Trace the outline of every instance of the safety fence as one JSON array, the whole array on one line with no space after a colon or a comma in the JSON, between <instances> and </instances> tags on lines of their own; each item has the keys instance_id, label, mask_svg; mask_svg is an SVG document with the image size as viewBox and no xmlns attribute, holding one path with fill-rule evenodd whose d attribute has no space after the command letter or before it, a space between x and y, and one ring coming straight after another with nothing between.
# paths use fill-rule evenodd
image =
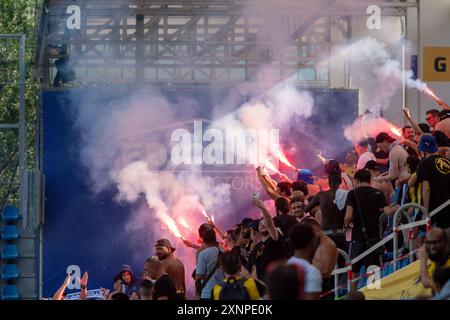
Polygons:
<instances>
[{"instance_id":1,"label":"safety fence","mask_svg":"<svg viewBox=\"0 0 450 320\"><path fill-rule=\"evenodd\" d=\"M377 249L383 246L390 241L393 240L393 258L391 262L386 263L381 266L383 271L381 272L382 276L392 273L414 261L415 253L418 251L413 249L413 240L411 236L411 229L425 225L427 233L431 228L431 218L449 205L450 205L450 199L449 199L430 213L422 206L415 203L409 203L399 207L394 214L394 220L393 231L387 236L358 256L352 259L344 250L339 249L337 253L345 259L345 267L341 268L336 267L332 274L334 281L335 288L322 294L321 298L331 294L335 293L335 299L339 299L339 291L347 286L347 292L352 291L353 283L360 282L366 276L371 276L365 272L365 268L361 268L359 277L353 279L353 275L352 266L366 257ZM408 242L409 252L405 255L398 257L398 233L409 229ZM419 221L413 222L410 216L406 211L410 208L414 208L419 210L424 214L425 218ZM408 223L403 225L398 225L400 215L406 216ZM347 275L346 284L339 285L339 276L345 274Z\"/></svg>"}]
</instances>

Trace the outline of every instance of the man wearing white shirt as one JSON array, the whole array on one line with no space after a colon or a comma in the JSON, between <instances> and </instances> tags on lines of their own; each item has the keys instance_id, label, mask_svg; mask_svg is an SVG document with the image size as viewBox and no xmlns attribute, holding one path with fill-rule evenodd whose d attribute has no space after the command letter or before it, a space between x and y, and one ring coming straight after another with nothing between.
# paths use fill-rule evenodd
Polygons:
<instances>
[{"instance_id":1,"label":"man wearing white shirt","mask_svg":"<svg viewBox=\"0 0 450 320\"><path fill-rule=\"evenodd\" d=\"M355 145L355 149L359 157L357 164L357 170L363 169L368 161L372 160L376 161L376 157L373 153L369 151L369 144L367 140L362 140Z\"/></svg>"},{"instance_id":2,"label":"man wearing white shirt","mask_svg":"<svg viewBox=\"0 0 450 320\"><path fill-rule=\"evenodd\" d=\"M288 236L290 242L295 252L293 256L287 261L287 264L292 264L301 266L305 271L305 283L304 287L306 300L318 300L322 291L322 276L318 268L312 265L312 261L315 253L319 245L319 239L310 225L301 224L297 224L290 229Z\"/></svg>"}]
</instances>

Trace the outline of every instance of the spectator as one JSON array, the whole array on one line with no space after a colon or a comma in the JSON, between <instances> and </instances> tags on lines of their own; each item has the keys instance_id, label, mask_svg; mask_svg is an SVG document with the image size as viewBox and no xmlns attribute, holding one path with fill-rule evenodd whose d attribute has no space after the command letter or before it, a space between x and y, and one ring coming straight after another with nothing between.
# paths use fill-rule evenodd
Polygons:
<instances>
[{"instance_id":1,"label":"spectator","mask_svg":"<svg viewBox=\"0 0 450 320\"><path fill-rule=\"evenodd\" d=\"M430 213L450 198L450 160L436 154L438 150L435 138L429 134L423 134L420 140L419 150L425 154L425 157L419 164L417 172L417 181L422 184L422 197L424 206ZM444 228L450 227L450 207L448 206L433 216L431 220L437 227Z\"/></svg>"},{"instance_id":2,"label":"spectator","mask_svg":"<svg viewBox=\"0 0 450 320\"><path fill-rule=\"evenodd\" d=\"M303 198L303 202L305 200L308 195L308 188L307 184L303 181L293 181L291 185L291 194L290 198L297 197Z\"/></svg>"},{"instance_id":3,"label":"spectator","mask_svg":"<svg viewBox=\"0 0 450 320\"><path fill-rule=\"evenodd\" d=\"M439 114L439 122L434 126L435 131L440 131L444 133L449 139L450 137L450 111L448 110L442 110Z\"/></svg>"},{"instance_id":4,"label":"spectator","mask_svg":"<svg viewBox=\"0 0 450 320\"><path fill-rule=\"evenodd\" d=\"M241 273L241 260L238 254L233 251L223 253L220 257L220 262L221 268L225 276L225 278L222 283L215 285L213 291L213 300L257 300L261 299L260 289L259 289L255 279L243 277Z\"/></svg>"},{"instance_id":5,"label":"spectator","mask_svg":"<svg viewBox=\"0 0 450 320\"><path fill-rule=\"evenodd\" d=\"M304 211L309 212L315 207L320 206L321 218L321 227L324 233L332 239L339 248L344 249L345 247L345 230L343 230L344 220L344 215L340 212L334 202L336 193L342 181L340 173L330 173L329 182L330 191L320 191L305 208Z\"/></svg>"},{"instance_id":6,"label":"spectator","mask_svg":"<svg viewBox=\"0 0 450 320\"><path fill-rule=\"evenodd\" d=\"M436 127L436 126L440 120L439 115L439 111L435 109L431 109L426 112L426 120L430 127L434 130Z\"/></svg>"},{"instance_id":7,"label":"spectator","mask_svg":"<svg viewBox=\"0 0 450 320\"><path fill-rule=\"evenodd\" d=\"M380 240L379 233L379 222L381 213L384 209L385 214L392 215L395 211L395 209L387 205L386 200L382 193L371 186L371 173L367 170L363 169L355 172L356 189L350 191L347 197L346 212L344 220L345 229L350 228L350 223L353 223L351 235L350 254L351 259L355 258ZM366 265L378 265L380 256L383 250L377 250L373 253L368 255L364 260ZM361 266L361 262L353 264L354 273L357 274Z\"/></svg>"},{"instance_id":8,"label":"spectator","mask_svg":"<svg viewBox=\"0 0 450 320\"><path fill-rule=\"evenodd\" d=\"M177 258L172 254L175 250L168 239L159 239L155 245L156 255L161 261L163 265L165 270L175 285L177 293L177 295L180 300L184 300L186 297L185 274L185 269L183 263Z\"/></svg>"},{"instance_id":9,"label":"spectator","mask_svg":"<svg viewBox=\"0 0 450 320\"><path fill-rule=\"evenodd\" d=\"M438 130L434 130L432 134L435 137L438 148L438 154L446 158L450 157L449 151L450 153L450 138L447 137L443 132Z\"/></svg>"},{"instance_id":10,"label":"spectator","mask_svg":"<svg viewBox=\"0 0 450 320\"><path fill-rule=\"evenodd\" d=\"M389 202L394 191L392 184L390 182L386 181L379 182L375 180L376 177L380 175L380 170L378 165L376 161L370 161L367 162L364 168L370 171L372 180L371 186L376 189L382 192L387 202Z\"/></svg>"},{"instance_id":11,"label":"spectator","mask_svg":"<svg viewBox=\"0 0 450 320\"><path fill-rule=\"evenodd\" d=\"M418 256L420 261L420 275L422 284L426 288L432 288L432 276L437 267L450 267L450 253L448 249L448 241L446 232L440 228L434 228L426 235L424 247L423 245L418 252Z\"/></svg>"},{"instance_id":12,"label":"spectator","mask_svg":"<svg viewBox=\"0 0 450 320\"><path fill-rule=\"evenodd\" d=\"M124 293L130 297L134 292L138 292L138 288L135 284L135 277L134 277L132 268L128 265L123 265L121 270L113 279L115 284L118 283L118 288L120 285L120 292Z\"/></svg>"},{"instance_id":13,"label":"spectator","mask_svg":"<svg viewBox=\"0 0 450 320\"><path fill-rule=\"evenodd\" d=\"M215 232L212 230L207 230L202 234L202 238L205 245L205 249L199 253L197 261L195 279L196 283L197 293L202 300L208 300L212 298L212 291L215 285L222 282L224 278L223 273L219 267L219 256L220 250L219 250Z\"/></svg>"},{"instance_id":14,"label":"spectator","mask_svg":"<svg viewBox=\"0 0 450 320\"><path fill-rule=\"evenodd\" d=\"M399 178L403 178L407 175L406 162L408 154L404 148L393 138L385 132L382 132L377 135L376 140L375 140L379 148L385 152L389 152L389 172L386 174L382 174L376 177L375 181L379 182L386 181L390 181L394 185L395 180Z\"/></svg>"},{"instance_id":15,"label":"spectator","mask_svg":"<svg viewBox=\"0 0 450 320\"><path fill-rule=\"evenodd\" d=\"M253 197L252 204L257 207L262 211L263 219L259 224L259 232L262 236L262 241L261 254L256 258L255 265L257 279L264 279L267 266L272 262L287 259L287 250L280 230L276 228L274 222L267 209L261 200ZM251 276L255 276L253 272Z\"/></svg>"},{"instance_id":16,"label":"spectator","mask_svg":"<svg viewBox=\"0 0 450 320\"><path fill-rule=\"evenodd\" d=\"M345 190L349 190L353 189L353 182L349 175L345 172L342 172L340 166L339 162L337 160L331 159L330 161L329 159L325 166L325 173L326 173L328 177L328 179L331 174L339 174L342 180L341 185L340 183L339 189Z\"/></svg>"},{"instance_id":17,"label":"spectator","mask_svg":"<svg viewBox=\"0 0 450 320\"><path fill-rule=\"evenodd\" d=\"M297 222L296 218L290 215L289 216L290 206L290 202L288 198L284 197L279 197L275 202L275 207L277 215L273 220L274 220L275 225L279 226L283 234L284 239L286 238L290 228L295 224L297 223Z\"/></svg>"},{"instance_id":18,"label":"spectator","mask_svg":"<svg viewBox=\"0 0 450 320\"><path fill-rule=\"evenodd\" d=\"M143 279L140 284L139 286L140 296L140 300L153 300L153 297L154 285L152 281L147 279Z\"/></svg>"},{"instance_id":19,"label":"spectator","mask_svg":"<svg viewBox=\"0 0 450 320\"><path fill-rule=\"evenodd\" d=\"M433 290L435 294L435 295L432 300L450 300L450 267L438 267L434 270L433 275Z\"/></svg>"},{"instance_id":20,"label":"spectator","mask_svg":"<svg viewBox=\"0 0 450 320\"><path fill-rule=\"evenodd\" d=\"M305 272L298 264L286 265L279 264L276 266L270 266L266 280L269 293L268 294L270 300L303 300L305 295L304 293L305 283Z\"/></svg>"},{"instance_id":21,"label":"spectator","mask_svg":"<svg viewBox=\"0 0 450 320\"><path fill-rule=\"evenodd\" d=\"M363 293L359 291L353 290L351 291L345 295L344 300L365 300L365 297Z\"/></svg>"},{"instance_id":22,"label":"spectator","mask_svg":"<svg viewBox=\"0 0 450 320\"><path fill-rule=\"evenodd\" d=\"M337 262L338 258L338 252L336 244L320 229L320 225L318 223L315 219L304 219L300 224L312 226L314 232L319 239L319 246L315 252L314 257L312 263L321 272L322 278L322 292L324 293L329 291L333 286L331 275ZM327 296L327 298L331 298L333 296Z\"/></svg>"},{"instance_id":23,"label":"spectator","mask_svg":"<svg viewBox=\"0 0 450 320\"><path fill-rule=\"evenodd\" d=\"M315 253L319 245L319 239L316 235L312 227L308 225L297 224L290 230L288 238L291 245L295 251L294 256L287 261L287 265L294 264L302 267L305 273L304 287L305 299L308 300L314 300L319 299L322 288L322 277L320 272L312 263Z\"/></svg>"},{"instance_id":24,"label":"spectator","mask_svg":"<svg viewBox=\"0 0 450 320\"><path fill-rule=\"evenodd\" d=\"M376 161L376 158L374 154L370 151L369 150L369 144L368 140L362 140L355 144L355 150L359 157L356 166L356 170L359 170L364 168L367 162L371 160Z\"/></svg>"},{"instance_id":25,"label":"spectator","mask_svg":"<svg viewBox=\"0 0 450 320\"><path fill-rule=\"evenodd\" d=\"M177 300L177 293L175 285L172 280L166 272L163 264L157 256L152 256L146 260L144 266L144 270L154 282L153 296L153 300Z\"/></svg>"},{"instance_id":26,"label":"spectator","mask_svg":"<svg viewBox=\"0 0 450 320\"><path fill-rule=\"evenodd\" d=\"M130 300L130 298L127 294L120 292L113 292L115 293L111 293L111 297L110 300Z\"/></svg>"}]
</instances>

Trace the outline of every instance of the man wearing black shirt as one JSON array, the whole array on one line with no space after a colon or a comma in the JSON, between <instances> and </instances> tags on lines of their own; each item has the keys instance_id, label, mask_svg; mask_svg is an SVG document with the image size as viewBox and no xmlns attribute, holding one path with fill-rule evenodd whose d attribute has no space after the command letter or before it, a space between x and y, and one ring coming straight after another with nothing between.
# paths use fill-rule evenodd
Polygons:
<instances>
[{"instance_id":1,"label":"man wearing black shirt","mask_svg":"<svg viewBox=\"0 0 450 320\"><path fill-rule=\"evenodd\" d=\"M425 208L430 212L438 207L450 198L450 160L441 156L437 155L438 149L437 143L435 137L430 134L422 134L419 145L419 151L425 153L425 157L419 164L417 172L417 178L418 182L422 182L422 197ZM436 223L436 226L444 229L450 226L450 207L448 206L431 218L432 223Z\"/></svg>"},{"instance_id":2,"label":"man wearing black shirt","mask_svg":"<svg viewBox=\"0 0 450 320\"><path fill-rule=\"evenodd\" d=\"M264 281L264 279L267 267L271 262L283 260L287 258L286 246L279 229L275 227L273 219L261 200L257 198L252 198L252 204L262 210L263 216L263 220L260 221L259 226L259 233L262 235L263 243L258 251L254 264L254 268L256 271L257 278ZM254 277L254 271L252 275Z\"/></svg>"},{"instance_id":3,"label":"man wearing black shirt","mask_svg":"<svg viewBox=\"0 0 450 320\"><path fill-rule=\"evenodd\" d=\"M173 282L167 273L165 272L163 264L158 257L154 256L148 259L145 263L144 268L145 273L152 279L156 281L154 285L153 300L177 300L177 293L176 288Z\"/></svg>"},{"instance_id":4,"label":"man wearing black shirt","mask_svg":"<svg viewBox=\"0 0 450 320\"><path fill-rule=\"evenodd\" d=\"M346 212L344 220L345 228L349 228L350 223L353 223L352 232L352 236L350 248L350 258L352 259L358 256L369 248L369 245L373 245L380 240L379 235L379 221L381 213L384 209L385 214L391 215L395 212L395 208L388 206L384 195L378 190L371 187L371 175L368 170L362 169L355 172L356 189L349 191L346 202ZM356 274L358 274L361 265L379 265L379 255L376 251L368 256L360 262L353 265Z\"/></svg>"}]
</instances>

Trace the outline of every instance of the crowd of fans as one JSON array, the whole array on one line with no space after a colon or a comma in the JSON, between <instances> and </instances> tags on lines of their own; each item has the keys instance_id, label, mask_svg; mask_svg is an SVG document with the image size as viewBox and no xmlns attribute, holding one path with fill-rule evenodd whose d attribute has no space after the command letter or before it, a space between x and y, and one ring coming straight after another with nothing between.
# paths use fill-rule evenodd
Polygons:
<instances>
[{"instance_id":1,"label":"crowd of fans","mask_svg":"<svg viewBox=\"0 0 450 320\"><path fill-rule=\"evenodd\" d=\"M234 228L223 232L211 221L198 227L199 244L184 240L185 245L192 248L196 255L196 267L192 275L195 280L196 299L233 300L285 299L303 299L310 300L334 298L332 273L336 266L345 266L338 253L338 249L344 250L352 260L392 232L394 213L401 204L416 203L431 212L450 199L450 114L432 109L426 113L428 124L414 122L406 107L403 112L412 124L403 128L403 138L397 140L385 131L374 137L359 141L347 156L346 163L342 164L335 160L326 161L322 178L316 177L307 169L299 170L295 182L282 174L278 182L269 176L264 168L258 167L256 173L265 193L272 200L276 215L272 216L257 191L252 195L251 202L261 213L260 218L245 218ZM137 279L130 267L125 265L114 278L114 291L104 290L105 298L115 300L173 300L187 299L185 266L175 255L175 249L168 239L159 239L155 245L155 255L146 260L141 276ZM401 254L407 253L405 237L414 238L416 256L420 261L420 278L425 288L432 288L434 299L450 299L450 205L431 217L432 229L427 231L426 226L416 227L411 233L400 238ZM355 278L363 266L378 265L384 262L386 252L392 251L392 246L386 244L351 266ZM407 213L413 222L425 218L421 210L411 208ZM81 287L80 299L86 299L87 273L79 280ZM64 299L64 292L69 282L69 276L52 299ZM346 294L345 299L364 299L364 294L354 290Z\"/></svg>"}]
</instances>

